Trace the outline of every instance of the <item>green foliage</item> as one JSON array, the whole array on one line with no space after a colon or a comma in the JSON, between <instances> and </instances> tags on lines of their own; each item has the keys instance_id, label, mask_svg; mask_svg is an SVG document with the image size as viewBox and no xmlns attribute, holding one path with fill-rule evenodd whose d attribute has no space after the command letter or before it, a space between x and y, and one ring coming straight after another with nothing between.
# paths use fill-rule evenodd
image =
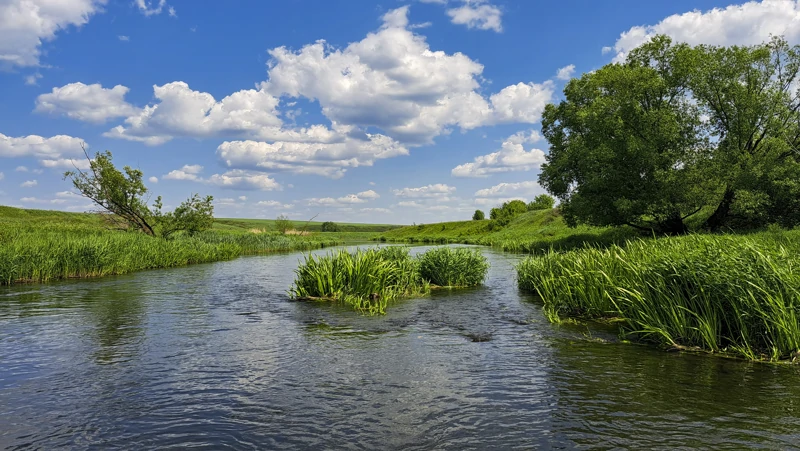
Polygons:
<instances>
[{"instance_id":1,"label":"green foliage","mask_svg":"<svg viewBox=\"0 0 800 451\"><path fill-rule=\"evenodd\" d=\"M86 172L77 169L65 172L64 177L70 179L74 187L84 196L88 198L104 210L112 214L111 220L119 220L120 225L142 231L148 235L155 236L153 216L144 198L147 190L142 181L143 172L125 165L124 174L113 165L112 156L108 150L102 153L97 153L94 159L90 161L90 170Z\"/></svg>"},{"instance_id":2,"label":"green foliage","mask_svg":"<svg viewBox=\"0 0 800 451\"><path fill-rule=\"evenodd\" d=\"M614 246L604 250L593 248L565 253L552 252L524 260L517 268L520 289L537 292L543 301L546 314L555 322L561 318L618 319L623 334L642 340L679 348L696 347L707 351L728 353L752 359L776 360L785 359L800 348L800 232L772 232L741 236L695 235L646 241L634 240L624 247Z\"/></svg>"},{"instance_id":3,"label":"green foliage","mask_svg":"<svg viewBox=\"0 0 800 451\"><path fill-rule=\"evenodd\" d=\"M42 282L70 278L123 274L139 270L169 267L230 259L240 255L295 250L305 250L338 244L337 239L277 235L279 234L235 232L216 230L197 231L193 235L179 234L168 240L143 234L108 229L100 215L36 210L25 210L0 206L0 285L27 282Z\"/></svg>"},{"instance_id":4,"label":"green foliage","mask_svg":"<svg viewBox=\"0 0 800 451\"><path fill-rule=\"evenodd\" d=\"M329 221L322 223L321 230L323 232L339 232L340 230L337 224L333 222Z\"/></svg>"},{"instance_id":5,"label":"green foliage","mask_svg":"<svg viewBox=\"0 0 800 451\"><path fill-rule=\"evenodd\" d=\"M203 231L210 230L214 222L213 211L213 196L207 196L201 199L198 194L194 194L191 198L184 202L172 212L161 214L162 205L160 196L157 198L153 212L157 225L157 229L159 236L166 238L179 231L184 231L191 236Z\"/></svg>"},{"instance_id":6,"label":"green foliage","mask_svg":"<svg viewBox=\"0 0 800 451\"><path fill-rule=\"evenodd\" d=\"M292 226L292 222L289 220L288 216L282 214L277 217L274 223L275 224L275 228L279 233L284 234L289 230L290 230Z\"/></svg>"},{"instance_id":7,"label":"green foliage","mask_svg":"<svg viewBox=\"0 0 800 451\"><path fill-rule=\"evenodd\" d=\"M505 202L499 207L492 208L490 212L490 219L495 221L489 225L492 230L497 228L504 227L510 223L514 218L527 211L527 207L523 200L513 200Z\"/></svg>"},{"instance_id":8,"label":"green foliage","mask_svg":"<svg viewBox=\"0 0 800 451\"><path fill-rule=\"evenodd\" d=\"M781 39L750 47L692 46L672 43L668 37L659 36L631 52L624 64L611 64L567 83L564 102L546 106L541 129L551 146L539 182L561 200L561 209L568 224L624 225L661 233L686 233L692 216L705 215L705 221L695 221L708 229L758 227L774 221L789 227L800 223L800 99L795 89L800 69L800 47L790 47Z\"/></svg>"},{"instance_id":9,"label":"green foliage","mask_svg":"<svg viewBox=\"0 0 800 451\"><path fill-rule=\"evenodd\" d=\"M429 293L431 284L442 286L473 286L482 284L489 264L478 250L441 248L432 249L416 258L412 258L407 247L391 246L382 248L360 249L353 253L341 250L321 256L308 255L295 272L296 277L289 294L295 299L319 300L340 302L362 312L371 314L384 313L389 302L400 298L417 296Z\"/></svg>"},{"instance_id":10,"label":"green foliage","mask_svg":"<svg viewBox=\"0 0 800 451\"><path fill-rule=\"evenodd\" d=\"M418 268L419 263L409 256L407 248L395 246L379 249L358 250L354 253L341 250L318 257L309 254L296 270L296 278L289 294L296 299L315 299L341 302L359 311L372 314L384 313L389 302L398 298L427 294L430 286L421 279Z\"/></svg>"},{"instance_id":11,"label":"green foliage","mask_svg":"<svg viewBox=\"0 0 800 451\"><path fill-rule=\"evenodd\" d=\"M112 154L108 151L96 154L94 159L89 161L91 170L85 172L78 169L65 172L64 177L69 178L80 193L102 208L105 221L119 228L138 230L152 236L169 237L178 231L184 231L190 235L210 229L214 221L213 212L212 195L202 198L196 193L172 212L163 213L162 197L157 198L152 209L148 208L147 202L144 198L148 191L142 182L143 175L142 171L133 169L128 166L123 167L124 174L115 167L112 161Z\"/></svg>"},{"instance_id":12,"label":"green foliage","mask_svg":"<svg viewBox=\"0 0 800 451\"><path fill-rule=\"evenodd\" d=\"M623 242L628 239L639 236L640 232L627 227L597 227L582 225L572 228L568 227L558 209L527 212L516 217L505 227L498 227L495 220L485 221L469 221L449 222L415 227L411 226L395 229L382 234L390 242L432 243L443 244L452 243L475 244L493 246L512 252L538 253L552 249L566 250L583 247L585 243L602 246Z\"/></svg>"},{"instance_id":13,"label":"green foliage","mask_svg":"<svg viewBox=\"0 0 800 451\"><path fill-rule=\"evenodd\" d=\"M478 249L439 247L427 251L419 257L421 277L432 284L447 287L467 287L481 285L485 279L489 266L486 259Z\"/></svg>"},{"instance_id":14,"label":"green foliage","mask_svg":"<svg viewBox=\"0 0 800 451\"><path fill-rule=\"evenodd\" d=\"M533 201L529 202L527 205L527 211L546 210L552 209L555 204L555 200L553 197L546 194L540 194L535 197Z\"/></svg>"},{"instance_id":15,"label":"green foliage","mask_svg":"<svg viewBox=\"0 0 800 451\"><path fill-rule=\"evenodd\" d=\"M480 210L476 210L473 215L472 218L474 220L480 221L485 219L485 215L483 211Z\"/></svg>"}]
</instances>

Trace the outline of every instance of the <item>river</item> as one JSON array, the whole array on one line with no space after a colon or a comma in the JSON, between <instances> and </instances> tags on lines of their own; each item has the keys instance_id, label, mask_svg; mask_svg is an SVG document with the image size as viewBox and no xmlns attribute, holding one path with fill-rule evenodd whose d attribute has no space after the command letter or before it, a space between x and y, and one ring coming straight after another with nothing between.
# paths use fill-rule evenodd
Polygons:
<instances>
[{"instance_id":1,"label":"river","mask_svg":"<svg viewBox=\"0 0 800 451\"><path fill-rule=\"evenodd\" d=\"M746 448L789 449L800 446L800 368L660 351L649 347L616 343L612 334L576 326L555 326L547 321L535 299L516 290L513 265L522 257L483 248L492 265L484 288L435 292L429 297L395 302L384 316L366 316L329 304L290 302L287 294L301 253L240 258L236 260L106 278L0 288L0 449L186 449L531 449L741 449Z\"/></svg>"}]
</instances>

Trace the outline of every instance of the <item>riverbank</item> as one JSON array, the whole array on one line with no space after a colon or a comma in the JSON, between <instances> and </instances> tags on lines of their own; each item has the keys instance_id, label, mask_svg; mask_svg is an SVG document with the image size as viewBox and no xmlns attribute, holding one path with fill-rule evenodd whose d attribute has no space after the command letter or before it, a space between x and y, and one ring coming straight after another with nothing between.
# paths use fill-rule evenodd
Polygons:
<instances>
[{"instance_id":1,"label":"riverbank","mask_svg":"<svg viewBox=\"0 0 800 451\"><path fill-rule=\"evenodd\" d=\"M381 241L390 242L440 244L457 243L493 246L510 252L533 253L543 252L550 249L565 250L579 248L588 244L606 246L616 243L620 244L629 239L641 237L642 233L627 227L595 227L582 225L575 228L568 227L557 209L526 212L516 217L505 227L493 229L490 220L474 220L415 225L389 230L380 234L376 239Z\"/></svg>"},{"instance_id":2,"label":"riverbank","mask_svg":"<svg viewBox=\"0 0 800 451\"><path fill-rule=\"evenodd\" d=\"M695 235L630 241L624 247L590 248L563 253L552 252L527 258L517 266L519 288L538 294L543 303L545 315L553 322L577 319L609 321L619 326L621 336L634 340L656 344L668 349L701 351L763 361L800 360L800 230L788 231L773 230L749 235Z\"/></svg>"},{"instance_id":3,"label":"riverbank","mask_svg":"<svg viewBox=\"0 0 800 451\"><path fill-rule=\"evenodd\" d=\"M148 269L165 268L230 259L240 256L284 251L316 249L341 244L349 240L368 239L374 232L361 231L333 233L313 233L306 235L284 235L268 231L266 222L261 229L254 227L252 222L244 221L224 222L210 230L192 236L179 236L170 239L154 238L142 234L108 229L99 215L40 210L26 210L0 206L0 285L123 274Z\"/></svg>"}]
</instances>

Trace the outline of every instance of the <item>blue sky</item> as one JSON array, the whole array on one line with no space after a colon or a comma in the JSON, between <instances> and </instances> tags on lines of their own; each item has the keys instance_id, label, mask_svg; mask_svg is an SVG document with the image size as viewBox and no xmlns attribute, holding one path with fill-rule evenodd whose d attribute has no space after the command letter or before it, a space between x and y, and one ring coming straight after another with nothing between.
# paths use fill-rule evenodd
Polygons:
<instances>
[{"instance_id":1,"label":"blue sky","mask_svg":"<svg viewBox=\"0 0 800 451\"><path fill-rule=\"evenodd\" d=\"M217 216L267 218L287 213L291 218L357 222L404 223L467 219L477 207L486 210L509 198L531 199L543 191L536 181L548 147L539 134L541 113L546 103L557 102L567 80L624 57L625 53L654 34L666 33L681 41L722 45L759 43L772 34L784 34L792 44L800 41L800 5L797 0L770 0L735 3L702 0L665 2L564 0L556 2L489 0L346 1L303 0L230 2L177 0L0 0L0 205L79 211L92 210L85 200L73 194L60 173L82 162L81 142L92 152L110 149L118 166L127 165L143 169L150 190L172 207L195 192L214 195Z\"/></svg>"}]
</instances>

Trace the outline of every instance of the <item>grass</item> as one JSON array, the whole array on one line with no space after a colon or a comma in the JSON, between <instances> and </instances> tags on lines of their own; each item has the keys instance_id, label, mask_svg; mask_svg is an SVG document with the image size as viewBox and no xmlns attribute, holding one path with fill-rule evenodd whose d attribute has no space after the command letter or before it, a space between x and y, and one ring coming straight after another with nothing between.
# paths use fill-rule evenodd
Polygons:
<instances>
[{"instance_id":1,"label":"grass","mask_svg":"<svg viewBox=\"0 0 800 451\"><path fill-rule=\"evenodd\" d=\"M422 295L430 292L431 284L445 286L474 286L482 283L488 269L488 263L478 250L443 248L432 249L417 257L411 257L407 247L393 246L384 248L360 249L353 253L342 250L318 257L310 254L296 270L296 278L289 294L295 299L318 300L340 302L362 312L372 314L384 313L389 302L400 298Z\"/></svg>"},{"instance_id":2,"label":"grass","mask_svg":"<svg viewBox=\"0 0 800 451\"><path fill-rule=\"evenodd\" d=\"M421 277L432 284L444 287L467 287L481 285L485 279L489 265L486 259L479 250L475 249L438 247L430 250L421 255L419 259L419 269Z\"/></svg>"},{"instance_id":3,"label":"grass","mask_svg":"<svg viewBox=\"0 0 800 451\"><path fill-rule=\"evenodd\" d=\"M518 266L518 282L521 289L538 293L543 300L545 313L553 321L569 318L616 321L622 334L637 340L679 349L691 349L738 356L754 360L775 361L797 357L800 350L800 231L786 232L765 232L749 235L695 235L654 240L633 240L623 247L591 248L564 253L550 252L524 260Z\"/></svg>"},{"instance_id":4,"label":"grass","mask_svg":"<svg viewBox=\"0 0 800 451\"><path fill-rule=\"evenodd\" d=\"M399 228L383 232L376 239L389 242L430 243L444 244L451 243L478 244L497 247L510 252L539 253L552 249L565 250L579 248L588 244L605 246L618 243L623 243L628 239L639 236L638 232L627 227L607 228L584 226L569 229L557 209L527 212L513 219L508 226L490 231L489 220L448 222L433 224L424 224Z\"/></svg>"},{"instance_id":5,"label":"grass","mask_svg":"<svg viewBox=\"0 0 800 451\"><path fill-rule=\"evenodd\" d=\"M395 247L388 247L381 249L358 250L353 253L342 250L319 257L308 255L305 260L296 270L296 279L290 291L291 296L296 299L315 299L341 302L359 311L372 314L384 313L389 302L398 298L425 294L430 291L430 286L420 277L418 261L410 256L407 248Z\"/></svg>"},{"instance_id":6,"label":"grass","mask_svg":"<svg viewBox=\"0 0 800 451\"><path fill-rule=\"evenodd\" d=\"M0 285L29 282L44 282L62 279L123 274L146 269L163 268L230 259L241 255L296 250L307 250L338 244L340 239L319 234L308 236L286 236L275 233L250 233L216 228L190 237L180 235L168 240L150 237L138 233L107 229L98 215L92 214L36 210L26 210L0 206Z\"/></svg>"}]
</instances>

